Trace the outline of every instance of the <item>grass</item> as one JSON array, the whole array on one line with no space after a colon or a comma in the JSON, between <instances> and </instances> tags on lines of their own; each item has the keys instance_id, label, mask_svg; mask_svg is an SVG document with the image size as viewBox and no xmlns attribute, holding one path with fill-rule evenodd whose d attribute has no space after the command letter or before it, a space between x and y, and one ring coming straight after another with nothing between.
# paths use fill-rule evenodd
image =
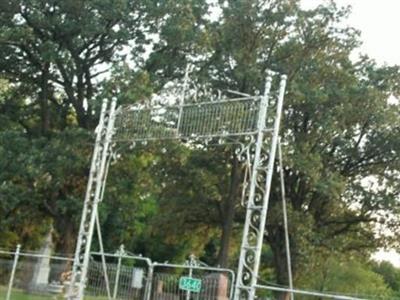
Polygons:
<instances>
[{"instance_id":1,"label":"grass","mask_svg":"<svg viewBox=\"0 0 400 300\"><path fill-rule=\"evenodd\" d=\"M10 300L62 300L60 299L65 300L65 298L61 295L45 295L31 294L25 291L18 289L12 289ZM7 287L3 286L0 286L0 300L5 300L6 298L7 291ZM85 300L105 300L108 298L104 297L101 297L85 296Z\"/></svg>"},{"instance_id":2,"label":"grass","mask_svg":"<svg viewBox=\"0 0 400 300\"><path fill-rule=\"evenodd\" d=\"M56 300L61 299L63 298L58 298L55 296L46 296L30 294L21 290L17 289L12 289L10 300ZM6 287L0 287L0 298L1 300L5 300L6 299L7 289Z\"/></svg>"}]
</instances>

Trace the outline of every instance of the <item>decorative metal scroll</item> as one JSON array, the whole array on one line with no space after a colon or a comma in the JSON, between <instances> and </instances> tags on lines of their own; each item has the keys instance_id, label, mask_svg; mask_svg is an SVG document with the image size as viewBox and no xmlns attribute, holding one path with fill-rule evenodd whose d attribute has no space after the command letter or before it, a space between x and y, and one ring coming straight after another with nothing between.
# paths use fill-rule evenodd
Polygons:
<instances>
[{"instance_id":1,"label":"decorative metal scroll","mask_svg":"<svg viewBox=\"0 0 400 300\"><path fill-rule=\"evenodd\" d=\"M208 138L247 135L255 133L257 129L257 121L259 113L260 101L260 96L242 98L194 103L179 105L163 106L159 105L151 108L142 108L136 105L123 106L118 109L115 124L115 133L113 139L116 141L140 141L166 139L201 139Z\"/></svg>"}]
</instances>

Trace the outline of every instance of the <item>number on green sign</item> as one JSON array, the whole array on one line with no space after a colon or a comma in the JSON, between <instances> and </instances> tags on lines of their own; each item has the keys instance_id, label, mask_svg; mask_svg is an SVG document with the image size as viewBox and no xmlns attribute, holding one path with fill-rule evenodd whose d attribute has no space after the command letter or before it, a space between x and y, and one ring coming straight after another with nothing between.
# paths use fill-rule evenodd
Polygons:
<instances>
[{"instance_id":1,"label":"number on green sign","mask_svg":"<svg viewBox=\"0 0 400 300\"><path fill-rule=\"evenodd\" d=\"M179 281L179 288L183 290L194 292L200 292L201 288L201 281L202 280L193 278L187 277L181 277Z\"/></svg>"}]
</instances>

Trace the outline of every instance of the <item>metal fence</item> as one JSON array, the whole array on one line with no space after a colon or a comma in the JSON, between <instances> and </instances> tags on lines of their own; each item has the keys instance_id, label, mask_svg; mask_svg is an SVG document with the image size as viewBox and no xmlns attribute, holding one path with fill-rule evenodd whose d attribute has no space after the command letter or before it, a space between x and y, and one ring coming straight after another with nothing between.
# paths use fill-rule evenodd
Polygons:
<instances>
[{"instance_id":1,"label":"metal fence","mask_svg":"<svg viewBox=\"0 0 400 300\"><path fill-rule=\"evenodd\" d=\"M43 254L25 252L21 252L19 245L15 251L8 251L0 250L0 299L4 299L8 300L13 299L62 299L62 295L65 291L64 286L70 272L73 259L59 256L51 256Z\"/></svg>"},{"instance_id":2,"label":"metal fence","mask_svg":"<svg viewBox=\"0 0 400 300\"><path fill-rule=\"evenodd\" d=\"M199 265L192 257L190 261L183 265L170 264L166 263L162 264L154 263L153 268L151 295L151 300L201 300L205 299L210 300L225 300L232 299L235 278L235 274L232 270Z\"/></svg>"},{"instance_id":3,"label":"metal fence","mask_svg":"<svg viewBox=\"0 0 400 300\"><path fill-rule=\"evenodd\" d=\"M210 267L192 258L183 264L154 263L148 258L127 253L121 248L113 254L105 253L103 261L101 253L92 252L89 267L85 292L85 299L92 300L120 299L141 300L224 300L233 299L233 290L235 279L235 274L232 270ZM22 252L19 246L14 251L0 250L0 300L58 300L65 299L68 290L72 267L73 259L68 257L28 252ZM382 296L367 297L337 294L267 285L256 285L256 300L293 300L326 300L330 299L343 300L390 299Z\"/></svg>"},{"instance_id":4,"label":"metal fence","mask_svg":"<svg viewBox=\"0 0 400 300\"><path fill-rule=\"evenodd\" d=\"M126 253L122 247L113 254L105 253L103 258L100 252L92 252L87 277L85 292L85 299L93 300L118 299L144 300L227 300L232 298L235 275L232 270L209 267L197 261L193 257L183 264L152 263L150 259ZM22 299L27 300L54 300L65 299L68 292L73 259L68 257L32 252L22 252L19 246L13 251L0 250L0 300Z\"/></svg>"},{"instance_id":5,"label":"metal fence","mask_svg":"<svg viewBox=\"0 0 400 300\"><path fill-rule=\"evenodd\" d=\"M151 273L152 265L151 260L147 258L139 256L131 255L123 251L123 247L114 254L104 254L106 260L104 265L101 260L101 253L96 252L92 252L87 279L86 295L115 299L130 299L135 300L148 299L152 272ZM107 276L103 276L106 272Z\"/></svg>"},{"instance_id":6,"label":"metal fence","mask_svg":"<svg viewBox=\"0 0 400 300\"><path fill-rule=\"evenodd\" d=\"M10 256L14 254L15 253L10 253L12 254L1 254L0 257L0 293L1 299L10 299L11 288L9 284L11 280L15 275L15 271L14 273L11 271L15 270L15 268L14 264L15 260L13 260L13 256ZM18 248L16 253L19 252L19 248Z\"/></svg>"}]
</instances>

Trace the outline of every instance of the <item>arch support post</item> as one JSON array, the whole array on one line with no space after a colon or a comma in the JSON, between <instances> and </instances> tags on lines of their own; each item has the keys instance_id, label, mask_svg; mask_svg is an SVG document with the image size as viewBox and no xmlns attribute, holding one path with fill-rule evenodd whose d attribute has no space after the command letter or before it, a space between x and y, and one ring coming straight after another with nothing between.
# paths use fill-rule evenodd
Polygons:
<instances>
[{"instance_id":1,"label":"arch support post","mask_svg":"<svg viewBox=\"0 0 400 300\"><path fill-rule=\"evenodd\" d=\"M274 165L275 157L279 135L279 131L286 83L286 75L281 75L280 80L279 89L275 104L275 112L269 113L268 109L271 109L273 97L271 95L272 74L268 73L266 80L265 89L260 105L256 138L251 147L250 155L251 165L246 203L246 215L241 246L238 269L237 279L235 287L235 300L251 300L255 299L258 276L267 214L271 187L271 182L274 171Z\"/></svg>"},{"instance_id":2,"label":"arch support post","mask_svg":"<svg viewBox=\"0 0 400 300\"><path fill-rule=\"evenodd\" d=\"M108 103L107 99L103 101L100 116L98 127L96 129L96 138L92 158L88 181L77 242L71 278L67 298L70 300L82 300L84 295L84 291L86 284L86 279L88 270L91 246L97 212L98 204L102 201L104 188L106 181L107 166L111 152L111 141L114 130L114 125L116 110L116 99L114 98L107 110Z\"/></svg>"}]
</instances>

